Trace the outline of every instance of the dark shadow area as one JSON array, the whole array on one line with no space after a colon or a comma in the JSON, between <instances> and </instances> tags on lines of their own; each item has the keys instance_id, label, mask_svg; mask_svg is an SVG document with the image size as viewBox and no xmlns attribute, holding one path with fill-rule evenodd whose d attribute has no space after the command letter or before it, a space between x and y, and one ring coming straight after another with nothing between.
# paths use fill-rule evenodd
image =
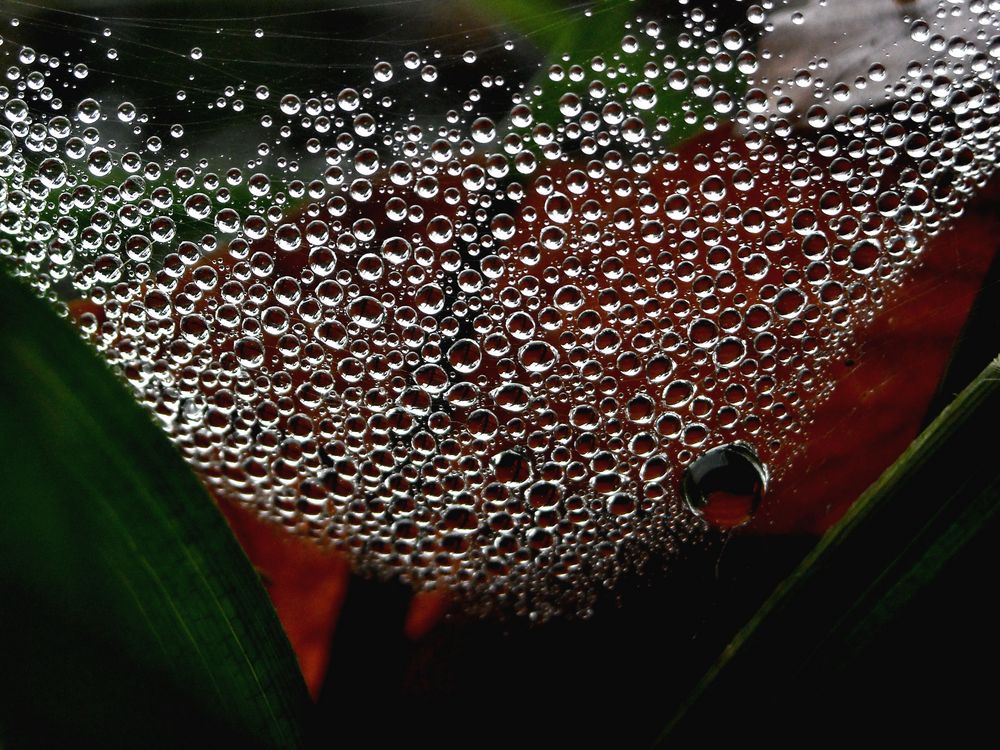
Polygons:
<instances>
[{"instance_id":1,"label":"dark shadow area","mask_svg":"<svg viewBox=\"0 0 1000 750\"><path fill-rule=\"evenodd\" d=\"M748 619L781 578L793 568L816 541L807 537L766 538L736 535L724 548L719 540L676 561L669 574L628 577L600 602L592 619L556 620L537 627L522 621L499 623L453 619L443 623L421 642L412 643L403 638L401 625L409 592L400 586L354 580L333 640L330 679L318 702L319 747L462 742L472 746L643 747L651 743L676 705L682 700L739 626Z\"/></svg>"}]
</instances>

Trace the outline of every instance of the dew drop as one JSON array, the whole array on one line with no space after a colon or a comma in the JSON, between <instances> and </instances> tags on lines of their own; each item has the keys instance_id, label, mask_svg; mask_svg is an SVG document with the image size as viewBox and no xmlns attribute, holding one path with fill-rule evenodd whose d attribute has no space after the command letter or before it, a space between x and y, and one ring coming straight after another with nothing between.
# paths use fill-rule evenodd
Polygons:
<instances>
[{"instance_id":1,"label":"dew drop","mask_svg":"<svg viewBox=\"0 0 1000 750\"><path fill-rule=\"evenodd\" d=\"M729 444L707 450L689 464L685 471L682 483L683 496L690 510L714 527L724 531L747 524L757 511L766 491L767 483L767 471L751 448L742 444Z\"/></svg>"}]
</instances>

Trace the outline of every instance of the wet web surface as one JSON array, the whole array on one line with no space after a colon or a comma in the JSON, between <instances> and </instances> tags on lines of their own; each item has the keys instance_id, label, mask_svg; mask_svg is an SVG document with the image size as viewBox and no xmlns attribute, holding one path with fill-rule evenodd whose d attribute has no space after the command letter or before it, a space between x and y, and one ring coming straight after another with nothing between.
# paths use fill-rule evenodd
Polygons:
<instances>
[{"instance_id":1,"label":"wet web surface","mask_svg":"<svg viewBox=\"0 0 1000 750\"><path fill-rule=\"evenodd\" d=\"M576 5L402 2L331 8L218 5L184 18L175 5L67 7L9 2L0 17L6 75L0 90L0 258L61 306L131 385L214 493L350 555L359 570L402 579L416 589L448 588L473 612L513 611L537 618L590 612L600 588L750 519L767 484L793 470L813 413L835 390L837 366L852 355L857 334L901 297L928 241L951 223L994 171L999 122L1000 7L974 0L967 2L838 3L688 5L623 3Z\"/></svg>"}]
</instances>

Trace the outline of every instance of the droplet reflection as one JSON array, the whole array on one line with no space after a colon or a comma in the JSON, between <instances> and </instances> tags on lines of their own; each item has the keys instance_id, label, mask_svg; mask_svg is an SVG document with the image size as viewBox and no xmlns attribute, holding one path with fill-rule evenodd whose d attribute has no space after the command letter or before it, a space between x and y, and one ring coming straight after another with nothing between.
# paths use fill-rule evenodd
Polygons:
<instances>
[{"instance_id":1,"label":"droplet reflection","mask_svg":"<svg viewBox=\"0 0 1000 750\"><path fill-rule=\"evenodd\" d=\"M682 487L684 498L691 510L715 528L726 530L745 525L749 522L759 507L767 488L767 471L753 450L748 446L741 444L731 444L710 449L692 462L685 471Z\"/></svg>"}]
</instances>

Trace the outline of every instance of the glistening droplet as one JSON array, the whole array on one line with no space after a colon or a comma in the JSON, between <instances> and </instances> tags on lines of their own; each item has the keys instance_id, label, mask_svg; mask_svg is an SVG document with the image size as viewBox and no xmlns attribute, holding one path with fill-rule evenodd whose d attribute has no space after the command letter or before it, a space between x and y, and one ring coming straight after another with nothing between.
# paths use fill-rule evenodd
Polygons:
<instances>
[{"instance_id":1,"label":"glistening droplet","mask_svg":"<svg viewBox=\"0 0 1000 750\"><path fill-rule=\"evenodd\" d=\"M686 469L682 485L684 499L692 511L718 529L731 529L747 524L759 507L767 486L767 471L753 450L748 446L741 444L730 444L710 449L693 461Z\"/></svg>"}]
</instances>

